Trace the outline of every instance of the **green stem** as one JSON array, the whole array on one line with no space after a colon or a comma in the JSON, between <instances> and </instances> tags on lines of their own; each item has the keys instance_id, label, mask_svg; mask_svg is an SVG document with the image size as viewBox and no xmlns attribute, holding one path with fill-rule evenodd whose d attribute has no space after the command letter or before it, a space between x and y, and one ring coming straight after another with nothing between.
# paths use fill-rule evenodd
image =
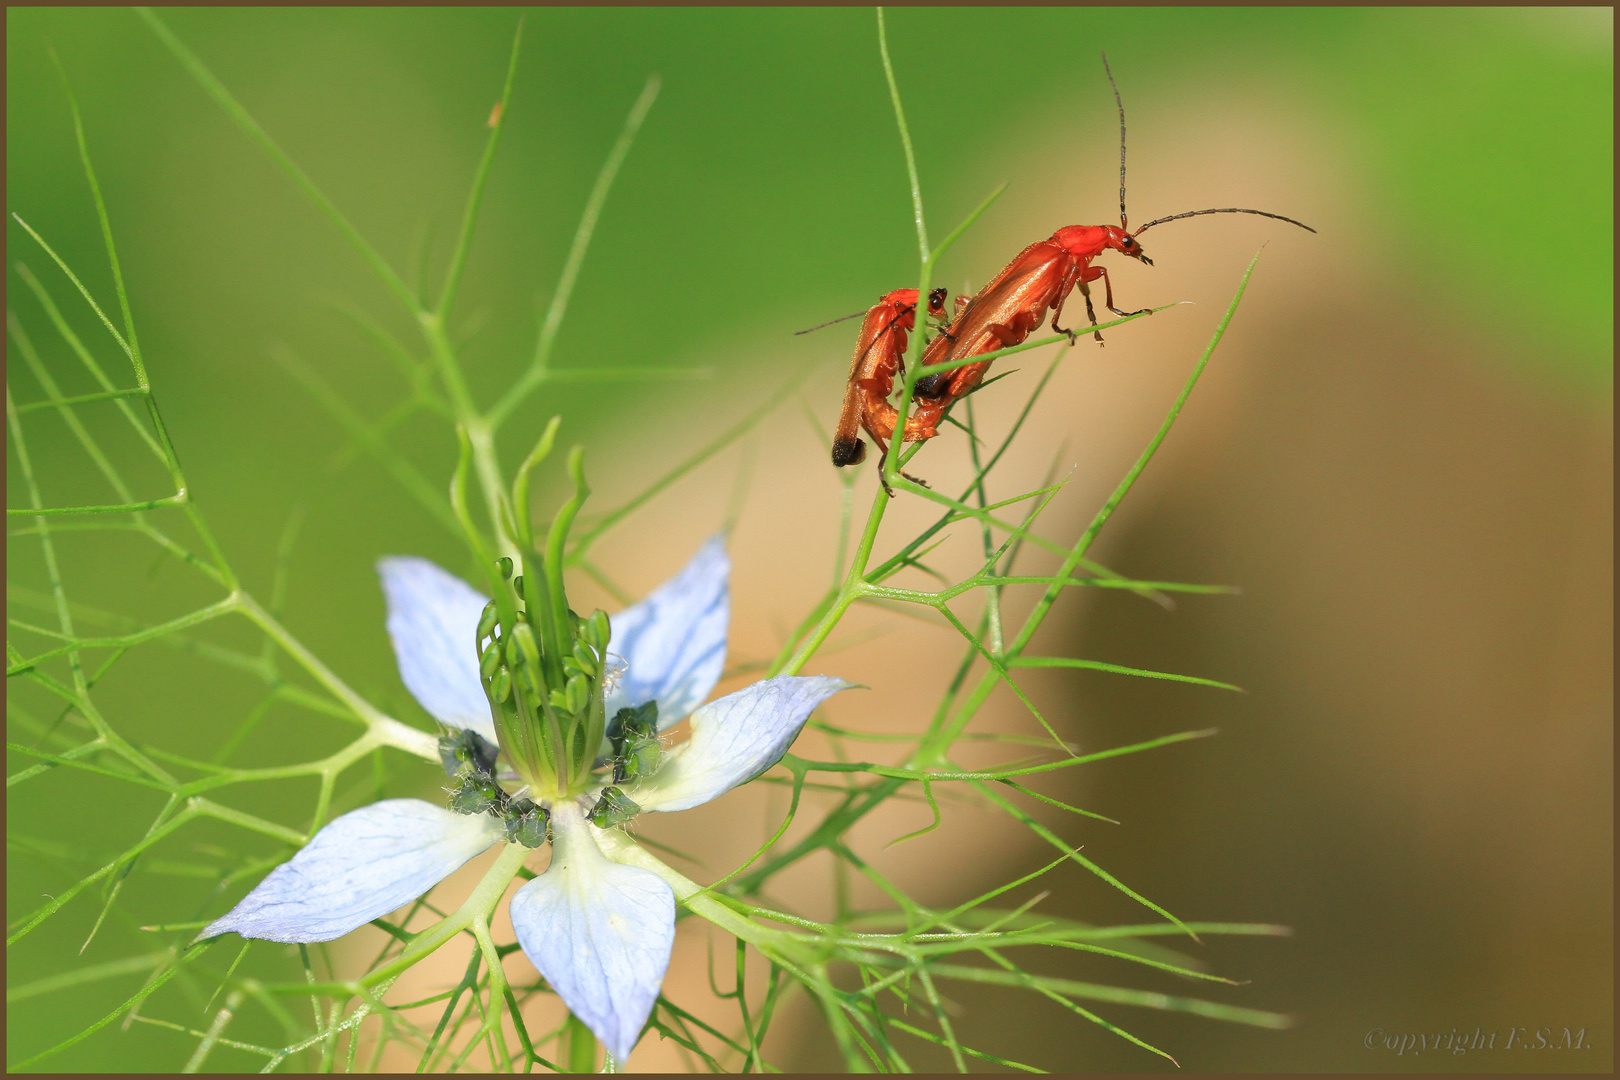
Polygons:
<instances>
[{"instance_id":1,"label":"green stem","mask_svg":"<svg viewBox=\"0 0 1620 1080\"><path fill-rule=\"evenodd\" d=\"M876 538L889 501L888 494L880 487L874 495L874 504L851 561L850 568L835 598L815 627L788 660L779 666L773 665L767 675L797 674L831 633L851 604L865 592L867 587L864 577Z\"/></svg>"},{"instance_id":2,"label":"green stem","mask_svg":"<svg viewBox=\"0 0 1620 1080\"><path fill-rule=\"evenodd\" d=\"M881 58L897 122L906 162L921 261L928 264L930 251L920 192L920 182L911 140L896 79L894 75L887 42L884 8L878 7L877 12L878 34ZM919 291L919 297L926 297L926 291ZM926 290L926 275L924 279Z\"/></svg>"},{"instance_id":3,"label":"green stem","mask_svg":"<svg viewBox=\"0 0 1620 1080\"><path fill-rule=\"evenodd\" d=\"M466 260L472 237L484 188L503 129L515 77L522 35L522 21L521 16L512 45L506 77L490 134L470 192L455 250L450 262L439 300L434 309L441 320L448 317Z\"/></svg>"},{"instance_id":4,"label":"green stem","mask_svg":"<svg viewBox=\"0 0 1620 1080\"><path fill-rule=\"evenodd\" d=\"M567 1034L567 1045L566 1068L569 1073L587 1073L594 1072L596 1067L596 1038L578 1017L570 1014L566 1022Z\"/></svg>"},{"instance_id":5,"label":"green stem","mask_svg":"<svg viewBox=\"0 0 1620 1080\"><path fill-rule=\"evenodd\" d=\"M484 1022L476 1039L484 1035L499 1036L501 1032L501 1019L503 1006L509 998L510 992L499 953L490 936L488 914L476 915L470 927L489 973L488 1008ZM499 1044L504 1048L504 1039L495 1038L492 1044ZM519 1019L514 1016L514 1023L520 1023ZM510 844L508 848L520 846ZM494 899L499 900L499 892ZM510 1060L506 1064L510 1070Z\"/></svg>"},{"instance_id":6,"label":"green stem","mask_svg":"<svg viewBox=\"0 0 1620 1080\"><path fill-rule=\"evenodd\" d=\"M552 374L548 367L552 347L566 312L571 295L600 214L614 179L658 93L660 84L656 76L650 75L594 185L579 223L557 287L546 312L530 367L490 411L489 418L497 426L537 387Z\"/></svg>"},{"instance_id":7,"label":"green stem","mask_svg":"<svg viewBox=\"0 0 1620 1080\"><path fill-rule=\"evenodd\" d=\"M351 688L292 635L249 594L238 591L234 596L236 608L252 621L345 705L363 720L380 741L431 761L438 761L437 740L431 735L408 726L384 714Z\"/></svg>"},{"instance_id":8,"label":"green stem","mask_svg":"<svg viewBox=\"0 0 1620 1080\"><path fill-rule=\"evenodd\" d=\"M392 962L367 974L357 985L371 987L390 980L428 956L457 935L481 922L487 926L490 916L512 880L516 876L529 852L527 848L516 844L507 844L468 899L457 910L412 940L401 955ZM332 989L351 989L346 985Z\"/></svg>"},{"instance_id":9,"label":"green stem","mask_svg":"<svg viewBox=\"0 0 1620 1080\"><path fill-rule=\"evenodd\" d=\"M687 878L635 843L619 829L599 830L596 838L604 853L614 861L648 870L660 877L670 886L678 902L692 912L739 938L762 949L782 950L792 948L793 940L788 934L765 927L727 905L706 889Z\"/></svg>"},{"instance_id":10,"label":"green stem","mask_svg":"<svg viewBox=\"0 0 1620 1080\"><path fill-rule=\"evenodd\" d=\"M141 387L80 395L73 397L52 399L27 403L16 407L16 411L20 414L46 408L58 408L106 400L146 395L150 393L149 389Z\"/></svg>"}]
</instances>

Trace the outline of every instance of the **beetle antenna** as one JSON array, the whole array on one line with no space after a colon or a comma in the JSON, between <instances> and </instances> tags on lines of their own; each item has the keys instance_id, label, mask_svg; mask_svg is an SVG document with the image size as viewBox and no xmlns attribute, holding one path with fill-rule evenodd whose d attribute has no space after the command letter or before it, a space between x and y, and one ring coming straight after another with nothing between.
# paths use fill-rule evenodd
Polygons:
<instances>
[{"instance_id":1,"label":"beetle antenna","mask_svg":"<svg viewBox=\"0 0 1620 1080\"><path fill-rule=\"evenodd\" d=\"M810 333L828 326L862 316L866 314L866 310L862 310L847 316L837 318L807 329L795 332L793 336L798 336Z\"/></svg>"},{"instance_id":2,"label":"beetle antenna","mask_svg":"<svg viewBox=\"0 0 1620 1080\"><path fill-rule=\"evenodd\" d=\"M1120 122L1120 198L1121 228L1128 232L1126 209L1126 130L1125 115L1121 97L1107 60L1105 51L1102 51L1102 58L1107 76L1115 98Z\"/></svg>"},{"instance_id":3,"label":"beetle antenna","mask_svg":"<svg viewBox=\"0 0 1620 1080\"><path fill-rule=\"evenodd\" d=\"M1153 220L1138 228L1134 235L1138 235L1143 231L1156 225L1177 219L1214 214L1233 213L1243 213L1265 217L1290 223L1313 233L1318 231L1300 221L1281 215L1252 209L1236 208L1220 208L1186 212Z\"/></svg>"}]
</instances>

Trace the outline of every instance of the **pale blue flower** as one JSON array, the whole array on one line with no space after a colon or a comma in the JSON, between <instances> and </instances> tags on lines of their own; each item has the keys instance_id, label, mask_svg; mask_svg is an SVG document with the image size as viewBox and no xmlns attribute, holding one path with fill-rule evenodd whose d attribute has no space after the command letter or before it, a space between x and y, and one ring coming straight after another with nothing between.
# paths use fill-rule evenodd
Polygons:
<instances>
[{"instance_id":1,"label":"pale blue flower","mask_svg":"<svg viewBox=\"0 0 1620 1080\"><path fill-rule=\"evenodd\" d=\"M643 811L675 811L699 805L757 776L782 757L815 707L850 684L838 678L777 676L703 705L723 670L729 614L729 561L721 536L708 541L681 572L639 603L611 617L613 652L628 665L606 700L608 713L656 700L661 729L690 715L691 738L667 752L655 774L619 786ZM511 917L521 948L568 1007L621 1063L629 1056L658 996L674 938L674 895L658 874L610 860L586 816L597 793L593 791L551 805L552 861L546 871L520 888L511 901ZM250 938L303 943L333 940L410 902L505 836L501 822L488 815L461 815L419 799L390 799L338 816L199 938L234 932ZM404 683L425 709L447 726L469 729L493 741L496 735L478 672L474 635L487 598L428 560L393 556L378 563L388 604L388 626Z\"/></svg>"}]
</instances>

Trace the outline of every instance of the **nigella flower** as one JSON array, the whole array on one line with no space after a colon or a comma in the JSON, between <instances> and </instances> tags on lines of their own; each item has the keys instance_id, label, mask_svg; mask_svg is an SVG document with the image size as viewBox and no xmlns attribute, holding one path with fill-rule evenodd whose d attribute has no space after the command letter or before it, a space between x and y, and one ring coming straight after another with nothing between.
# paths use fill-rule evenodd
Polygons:
<instances>
[{"instance_id":1,"label":"nigella flower","mask_svg":"<svg viewBox=\"0 0 1620 1080\"><path fill-rule=\"evenodd\" d=\"M512 631L498 632L496 604L435 564L415 557L387 557L378 564L388 603L388 624L404 684L431 715L460 734L440 744L460 784L448 809L414 798L384 800L337 817L223 917L205 928L198 939L234 931L248 938L301 943L333 940L410 902L495 843L552 844L551 865L514 894L509 911L521 948L568 1007L621 1063L629 1056L657 998L673 944L675 900L670 887L657 873L609 859L597 835L640 813L692 808L754 778L782 757L815 707L850 684L838 678L778 676L702 705L722 672L729 615L729 558L717 535L677 575L639 603L613 616L581 620L530 582L528 612L544 612L551 625L516 610ZM666 750L657 733L690 714L691 737ZM573 625L559 648L544 643L561 618ZM567 659L546 667L548 646ZM625 663L614 686L612 656ZM526 593L521 576L512 582L519 599ZM496 766L496 743L507 761Z\"/></svg>"}]
</instances>

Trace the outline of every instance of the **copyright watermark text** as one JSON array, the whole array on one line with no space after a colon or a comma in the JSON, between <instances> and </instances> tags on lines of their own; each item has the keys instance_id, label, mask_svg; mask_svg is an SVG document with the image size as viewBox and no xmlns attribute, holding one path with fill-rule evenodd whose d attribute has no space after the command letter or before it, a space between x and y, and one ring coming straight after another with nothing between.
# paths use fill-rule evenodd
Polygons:
<instances>
[{"instance_id":1,"label":"copyright watermark text","mask_svg":"<svg viewBox=\"0 0 1620 1080\"><path fill-rule=\"evenodd\" d=\"M1488 1029L1477 1026L1471 1030L1459 1028L1438 1032L1398 1032L1377 1026L1366 1033L1363 1042L1366 1049L1393 1052L1396 1056L1419 1055L1425 1052L1456 1055L1496 1050L1585 1050L1593 1048L1585 1028L1515 1027Z\"/></svg>"}]
</instances>

